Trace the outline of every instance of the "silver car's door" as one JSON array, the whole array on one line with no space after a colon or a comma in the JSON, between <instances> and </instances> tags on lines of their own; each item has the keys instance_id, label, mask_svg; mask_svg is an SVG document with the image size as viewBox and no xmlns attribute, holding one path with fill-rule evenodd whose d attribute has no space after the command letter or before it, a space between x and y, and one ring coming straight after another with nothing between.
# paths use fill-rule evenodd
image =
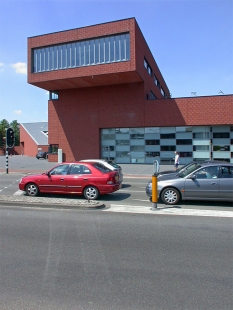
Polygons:
<instances>
[{"instance_id":1,"label":"silver car's door","mask_svg":"<svg viewBox=\"0 0 233 310\"><path fill-rule=\"evenodd\" d=\"M233 167L229 166L222 166L220 169L220 198L233 201Z\"/></svg>"},{"instance_id":2,"label":"silver car's door","mask_svg":"<svg viewBox=\"0 0 233 310\"><path fill-rule=\"evenodd\" d=\"M216 166L213 172L213 174L210 174L210 167L207 167L200 169L193 174L191 175L195 175L195 178L187 178L185 181L185 190L184 195L186 199L199 199L197 200L206 199L214 199L219 198L219 185L220 183L218 175L218 167Z\"/></svg>"}]
</instances>

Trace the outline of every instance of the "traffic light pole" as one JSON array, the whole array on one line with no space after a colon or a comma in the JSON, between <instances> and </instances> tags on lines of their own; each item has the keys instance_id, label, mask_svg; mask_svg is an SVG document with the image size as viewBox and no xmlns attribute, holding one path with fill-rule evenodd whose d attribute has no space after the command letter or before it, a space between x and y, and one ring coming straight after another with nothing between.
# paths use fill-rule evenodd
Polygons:
<instances>
[{"instance_id":1,"label":"traffic light pole","mask_svg":"<svg viewBox=\"0 0 233 310\"><path fill-rule=\"evenodd\" d=\"M6 131L6 174L8 174L8 148L10 148L14 147L15 143L15 137L14 130L11 128L7 128Z\"/></svg>"},{"instance_id":2,"label":"traffic light pole","mask_svg":"<svg viewBox=\"0 0 233 310\"><path fill-rule=\"evenodd\" d=\"M6 174L8 174L8 148L6 145Z\"/></svg>"}]
</instances>

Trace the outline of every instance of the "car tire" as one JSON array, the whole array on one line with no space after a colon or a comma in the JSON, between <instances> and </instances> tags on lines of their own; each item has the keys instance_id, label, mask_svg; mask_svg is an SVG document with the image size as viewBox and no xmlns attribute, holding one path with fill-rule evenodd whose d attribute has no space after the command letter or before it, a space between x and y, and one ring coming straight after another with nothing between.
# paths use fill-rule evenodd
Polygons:
<instances>
[{"instance_id":1,"label":"car tire","mask_svg":"<svg viewBox=\"0 0 233 310\"><path fill-rule=\"evenodd\" d=\"M177 204L180 200L180 195L179 191L174 188L167 188L163 190L161 194L161 198L164 203L169 205L173 205Z\"/></svg>"},{"instance_id":2,"label":"car tire","mask_svg":"<svg viewBox=\"0 0 233 310\"><path fill-rule=\"evenodd\" d=\"M83 193L85 198L89 200L96 200L99 196L99 192L97 188L93 186L88 186L84 189L84 193Z\"/></svg>"},{"instance_id":3,"label":"car tire","mask_svg":"<svg viewBox=\"0 0 233 310\"><path fill-rule=\"evenodd\" d=\"M37 185L33 183L29 183L28 185L27 183L26 190L26 194L29 196L37 196L39 192L38 186Z\"/></svg>"}]
</instances>

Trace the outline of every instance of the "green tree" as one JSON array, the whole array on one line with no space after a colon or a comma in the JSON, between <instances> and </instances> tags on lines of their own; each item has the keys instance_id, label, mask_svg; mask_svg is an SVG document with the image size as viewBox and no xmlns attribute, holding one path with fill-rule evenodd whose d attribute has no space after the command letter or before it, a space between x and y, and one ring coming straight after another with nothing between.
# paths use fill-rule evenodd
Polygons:
<instances>
[{"instance_id":1,"label":"green tree","mask_svg":"<svg viewBox=\"0 0 233 310\"><path fill-rule=\"evenodd\" d=\"M0 121L0 139L1 143L0 147L3 148L5 148L5 145L2 144L3 137L5 137L6 133L6 128L10 127L9 126L9 122L5 119L2 119L4 120Z\"/></svg>"}]
</instances>

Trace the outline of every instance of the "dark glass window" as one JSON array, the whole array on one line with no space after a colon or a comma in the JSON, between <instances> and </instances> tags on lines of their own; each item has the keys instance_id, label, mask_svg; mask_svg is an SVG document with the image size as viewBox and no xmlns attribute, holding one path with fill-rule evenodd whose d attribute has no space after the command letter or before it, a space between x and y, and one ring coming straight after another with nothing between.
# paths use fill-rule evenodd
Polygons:
<instances>
[{"instance_id":1,"label":"dark glass window","mask_svg":"<svg viewBox=\"0 0 233 310\"><path fill-rule=\"evenodd\" d=\"M176 142L177 145L192 145L192 139L177 139Z\"/></svg>"},{"instance_id":2,"label":"dark glass window","mask_svg":"<svg viewBox=\"0 0 233 310\"><path fill-rule=\"evenodd\" d=\"M49 100L58 100L59 98L59 92L57 91L50 91L49 94Z\"/></svg>"},{"instance_id":3,"label":"dark glass window","mask_svg":"<svg viewBox=\"0 0 233 310\"><path fill-rule=\"evenodd\" d=\"M51 144L49 147L49 151L48 149L49 153L57 154L58 152L59 145L57 144Z\"/></svg>"},{"instance_id":4,"label":"dark glass window","mask_svg":"<svg viewBox=\"0 0 233 310\"><path fill-rule=\"evenodd\" d=\"M89 41L86 41L85 46L85 65L90 65L90 46Z\"/></svg>"},{"instance_id":5,"label":"dark glass window","mask_svg":"<svg viewBox=\"0 0 233 310\"><path fill-rule=\"evenodd\" d=\"M221 167L220 172L220 178L233 178L233 167L226 166L222 166L224 167Z\"/></svg>"},{"instance_id":6,"label":"dark glass window","mask_svg":"<svg viewBox=\"0 0 233 310\"><path fill-rule=\"evenodd\" d=\"M152 76L152 70L147 60L145 58L144 60L144 66L147 70L147 72L150 73L148 74Z\"/></svg>"},{"instance_id":7,"label":"dark glass window","mask_svg":"<svg viewBox=\"0 0 233 310\"><path fill-rule=\"evenodd\" d=\"M161 151L175 151L176 150L176 146L174 145L170 146L166 145L161 145L160 147Z\"/></svg>"},{"instance_id":8,"label":"dark glass window","mask_svg":"<svg viewBox=\"0 0 233 310\"><path fill-rule=\"evenodd\" d=\"M228 145L214 145L213 147L213 151L230 151L230 146Z\"/></svg>"},{"instance_id":9,"label":"dark glass window","mask_svg":"<svg viewBox=\"0 0 233 310\"><path fill-rule=\"evenodd\" d=\"M145 144L148 145L159 145L159 140L153 140L155 139L151 140L145 140Z\"/></svg>"},{"instance_id":10,"label":"dark glass window","mask_svg":"<svg viewBox=\"0 0 233 310\"><path fill-rule=\"evenodd\" d=\"M218 133L214 132L213 134L213 138L229 138L230 137L230 133L228 132L220 132Z\"/></svg>"},{"instance_id":11,"label":"dark glass window","mask_svg":"<svg viewBox=\"0 0 233 310\"><path fill-rule=\"evenodd\" d=\"M192 152L179 152L180 157L192 157Z\"/></svg>"},{"instance_id":12,"label":"dark glass window","mask_svg":"<svg viewBox=\"0 0 233 310\"><path fill-rule=\"evenodd\" d=\"M175 139L175 133L169 133L165 134L162 134L160 135L160 139Z\"/></svg>"},{"instance_id":13,"label":"dark glass window","mask_svg":"<svg viewBox=\"0 0 233 310\"><path fill-rule=\"evenodd\" d=\"M151 90L150 92L150 99L152 100L157 99L157 98Z\"/></svg>"}]
</instances>

